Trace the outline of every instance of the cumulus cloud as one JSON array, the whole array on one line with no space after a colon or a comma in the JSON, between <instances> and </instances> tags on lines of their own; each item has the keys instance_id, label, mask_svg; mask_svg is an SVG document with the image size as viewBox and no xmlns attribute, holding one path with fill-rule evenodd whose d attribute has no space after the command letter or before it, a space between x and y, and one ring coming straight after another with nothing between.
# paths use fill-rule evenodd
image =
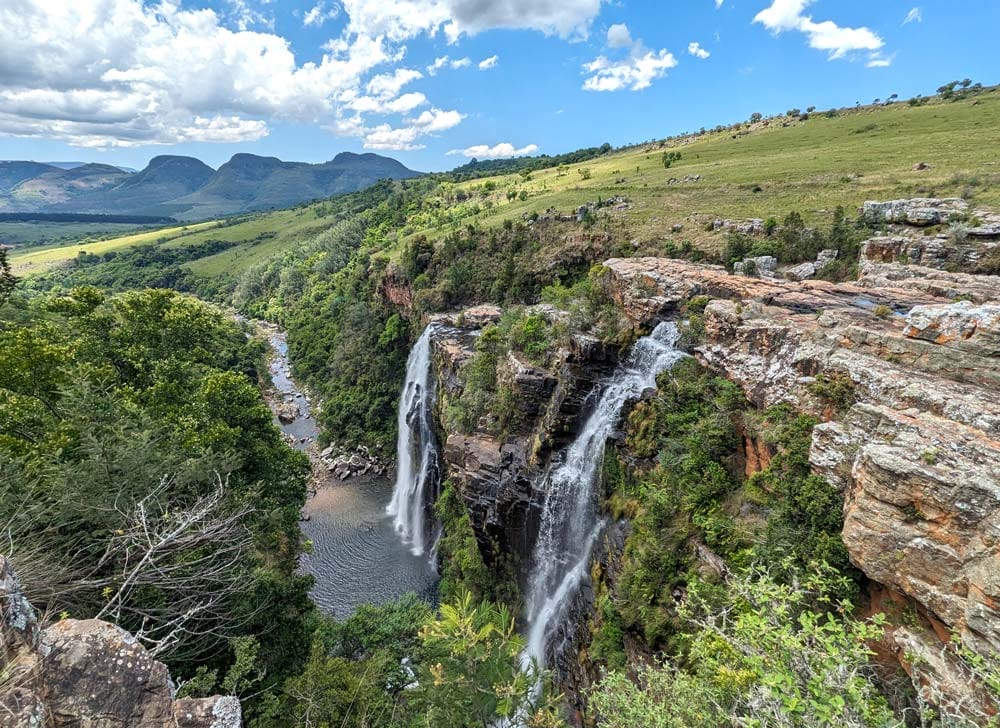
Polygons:
<instances>
[{"instance_id":1,"label":"cumulus cloud","mask_svg":"<svg viewBox=\"0 0 1000 728\"><path fill-rule=\"evenodd\" d=\"M607 36L607 45L611 48L619 48L630 47L633 43L630 31L626 24L614 24L608 29Z\"/></svg>"},{"instance_id":2,"label":"cumulus cloud","mask_svg":"<svg viewBox=\"0 0 1000 728\"><path fill-rule=\"evenodd\" d=\"M446 67L454 69L459 69L471 65L471 61L468 57L457 59L452 59L446 55L435 59L435 61L426 68L429 75L434 76L437 72Z\"/></svg>"},{"instance_id":3,"label":"cumulus cloud","mask_svg":"<svg viewBox=\"0 0 1000 728\"><path fill-rule=\"evenodd\" d=\"M700 46L699 42L691 42L688 46L688 53L700 59L706 59L710 57L710 52Z\"/></svg>"},{"instance_id":4,"label":"cumulus cloud","mask_svg":"<svg viewBox=\"0 0 1000 728\"><path fill-rule=\"evenodd\" d=\"M328 4L321 0L304 14L303 19L303 24L307 27L319 27L325 24L327 21L335 19L339 14L339 7L335 4Z\"/></svg>"},{"instance_id":5,"label":"cumulus cloud","mask_svg":"<svg viewBox=\"0 0 1000 728\"><path fill-rule=\"evenodd\" d=\"M903 21L903 25L909 24L914 22L921 23L923 19L922 15L922 11L920 7L914 7L908 12Z\"/></svg>"},{"instance_id":6,"label":"cumulus cloud","mask_svg":"<svg viewBox=\"0 0 1000 728\"><path fill-rule=\"evenodd\" d=\"M423 74L415 69L397 68L390 74L380 74L373 77L367 84L367 92L379 98L392 98L399 94L403 86L413 81L423 78Z\"/></svg>"},{"instance_id":7,"label":"cumulus cloud","mask_svg":"<svg viewBox=\"0 0 1000 728\"><path fill-rule=\"evenodd\" d=\"M491 29L515 29L534 30L563 37L585 37L593 20L607 0L494 0L487 2L480 0L396 0L390 3L383 0L343 0L343 8L351 18L349 28L354 33L374 36L383 35L394 41L401 41L424 34L433 35L442 30L450 42L456 41L463 35L473 35Z\"/></svg>"},{"instance_id":8,"label":"cumulus cloud","mask_svg":"<svg viewBox=\"0 0 1000 728\"><path fill-rule=\"evenodd\" d=\"M464 119L464 115L456 111L444 111L434 108L425 111L415 118L407 120L403 127L393 127L388 124L383 124L371 129L364 130L364 147L368 149L381 150L408 151L422 149L425 145L416 142L420 136L448 130L456 126Z\"/></svg>"},{"instance_id":9,"label":"cumulus cloud","mask_svg":"<svg viewBox=\"0 0 1000 728\"><path fill-rule=\"evenodd\" d=\"M567 38L585 37L606 0L396 0L311 0L297 17L308 27L320 27L342 11L347 16L345 27L322 47L319 58L298 60L288 40L275 32L265 12L273 0L222 0L215 9L194 7L200 0L75 0L71 3L46 0L17 0L0 4L0 135L43 137L89 147L137 146L185 141L237 142L261 139L275 122L319 124L335 134L358 137L368 148L417 149L423 136L444 132L465 118L459 110L439 110L414 84L425 75L424 69L397 68L406 53L405 41L423 35L454 40L495 28L524 29ZM426 68L426 74L472 65L471 59L442 57ZM644 63L658 62L652 57L635 59L631 84L641 88ZM593 72L613 76L621 73L609 68ZM486 69L497 61L485 58Z\"/></svg>"},{"instance_id":10,"label":"cumulus cloud","mask_svg":"<svg viewBox=\"0 0 1000 728\"><path fill-rule=\"evenodd\" d=\"M815 0L773 0L772 4L757 14L753 20L776 34L788 31L799 31L806 35L810 46L818 50L827 51L831 60L845 57L849 53L857 51L869 51L871 60L884 45L884 41L874 32L866 27L852 28L840 26L830 20L815 22L811 16L804 15L805 8Z\"/></svg>"},{"instance_id":11,"label":"cumulus cloud","mask_svg":"<svg viewBox=\"0 0 1000 728\"><path fill-rule=\"evenodd\" d=\"M490 57L483 60L477 65L480 70L487 70L496 67L499 61L499 55L494 55Z\"/></svg>"},{"instance_id":12,"label":"cumulus cloud","mask_svg":"<svg viewBox=\"0 0 1000 728\"><path fill-rule=\"evenodd\" d=\"M469 158L481 158L485 159L496 158L510 158L531 155L538 151L538 146L534 144L529 144L521 148L517 148L511 143L504 142L491 146L484 144L471 146L464 149L455 149L446 153L450 156L460 155Z\"/></svg>"},{"instance_id":13,"label":"cumulus cloud","mask_svg":"<svg viewBox=\"0 0 1000 728\"><path fill-rule=\"evenodd\" d=\"M584 65L584 70L589 76L582 87L586 90L604 92L621 90L626 88L636 91L648 88L653 81L665 75L667 71L678 64L674 55L664 49L658 52L648 51L643 54L635 54L623 60L613 61L602 55L593 61Z\"/></svg>"},{"instance_id":14,"label":"cumulus cloud","mask_svg":"<svg viewBox=\"0 0 1000 728\"><path fill-rule=\"evenodd\" d=\"M269 119L312 122L337 113L337 96L357 86L372 69L395 58L381 38L358 36L329 43L320 61L298 64L285 38L273 34L227 28L213 10L185 10L168 2L149 7L138 0L78 0L71 4L26 0L0 5L0 133L52 138L83 146L109 147L193 141L251 141L265 136Z\"/></svg>"}]
</instances>

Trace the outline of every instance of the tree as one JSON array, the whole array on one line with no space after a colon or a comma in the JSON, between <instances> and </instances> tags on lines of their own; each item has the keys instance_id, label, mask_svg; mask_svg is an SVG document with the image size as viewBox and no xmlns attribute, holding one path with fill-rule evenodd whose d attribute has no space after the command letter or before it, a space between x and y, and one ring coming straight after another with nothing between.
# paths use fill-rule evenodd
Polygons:
<instances>
[{"instance_id":1,"label":"tree","mask_svg":"<svg viewBox=\"0 0 1000 728\"><path fill-rule=\"evenodd\" d=\"M7 248L0 244L0 305L3 305L9 298L18 283L18 279L12 274L7 255Z\"/></svg>"},{"instance_id":2,"label":"tree","mask_svg":"<svg viewBox=\"0 0 1000 728\"><path fill-rule=\"evenodd\" d=\"M524 640L516 631L514 618L506 607L488 603L474 604L471 594L466 593L452 603L442 605L439 618L430 622L420 631L426 657L418 672L418 687L413 697L419 727L480 728L484 726L521 725L531 728L560 728L565 725L559 716L558 700L549 693L544 678L533 661L523 662Z\"/></svg>"},{"instance_id":3,"label":"tree","mask_svg":"<svg viewBox=\"0 0 1000 728\"><path fill-rule=\"evenodd\" d=\"M852 617L850 604L836 604L830 595L840 590L837 582L843 579L832 568L820 563L799 572L791 583L778 582L763 566L729 578L725 592L704 584L692 584L679 612L689 631L684 640L689 646L684 669L670 663L641 670L638 685L632 684L622 673L612 673L599 684L591 702L606 728L693 728L704 725L792 728L835 725L850 728L901 728L905 723L894 716L876 685L867 642L882 637L884 618L880 615L864 621Z\"/></svg>"},{"instance_id":4,"label":"tree","mask_svg":"<svg viewBox=\"0 0 1000 728\"><path fill-rule=\"evenodd\" d=\"M763 115L759 112L754 112L750 118L751 123L758 123L763 119Z\"/></svg>"}]
</instances>

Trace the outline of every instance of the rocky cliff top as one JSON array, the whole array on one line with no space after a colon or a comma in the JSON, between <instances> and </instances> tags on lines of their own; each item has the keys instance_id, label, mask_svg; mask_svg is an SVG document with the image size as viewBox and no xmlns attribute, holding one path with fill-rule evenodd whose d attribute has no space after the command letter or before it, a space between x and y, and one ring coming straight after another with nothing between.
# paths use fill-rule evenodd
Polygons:
<instances>
[{"instance_id":1,"label":"rocky cliff top","mask_svg":"<svg viewBox=\"0 0 1000 728\"><path fill-rule=\"evenodd\" d=\"M814 429L810 460L815 472L841 488L845 498L843 538L855 565L874 581L908 598L922 616L922 627L899 628L887 636L921 690L948 691L933 702L950 704L976 720L985 720L997 707L984 702L957 658L942 644L957 634L970 649L995 657L1000 645L1000 277L953 272L898 261L897 255L875 254L887 245L882 237L865 244L858 281L838 284L729 275L723 268L660 258L608 260L613 294L637 327L677 313L682 304L698 295L711 298L704 311L705 338L695 351L699 359L739 384L759 408L786 402L825 421ZM831 401L823 382L840 382L843 401ZM906 219L908 206L888 207L895 219ZM949 205L922 205L920 210L948 211ZM915 216L922 226L927 215Z\"/></svg>"},{"instance_id":2,"label":"rocky cliff top","mask_svg":"<svg viewBox=\"0 0 1000 728\"><path fill-rule=\"evenodd\" d=\"M0 691L0 724L12 728L55 728L59 726L89 726L95 728L240 728L241 712L239 699L230 696L201 699L177 699L166 665L151 658L130 633L104 621L65 619L44 627L25 598L9 561L0 555L0 655L6 680Z\"/></svg>"}]
</instances>

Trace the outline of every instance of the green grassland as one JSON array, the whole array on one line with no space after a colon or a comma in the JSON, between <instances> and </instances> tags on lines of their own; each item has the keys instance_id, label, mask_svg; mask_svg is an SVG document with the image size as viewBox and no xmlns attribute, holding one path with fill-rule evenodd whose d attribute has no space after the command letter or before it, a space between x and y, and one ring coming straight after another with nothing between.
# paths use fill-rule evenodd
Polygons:
<instances>
[{"instance_id":1,"label":"green grassland","mask_svg":"<svg viewBox=\"0 0 1000 728\"><path fill-rule=\"evenodd\" d=\"M666 238L675 224L684 226L683 237L709 242L703 226L718 217L733 219L780 217L798 210L809 223L826 220L838 205L852 212L865 200L917 196L964 196L985 207L1000 207L1000 93L993 88L975 98L954 102L935 101L915 108L904 103L841 112L835 119L817 113L804 122L777 118L741 132L715 132L665 145L650 143L562 170L551 169L533 173L527 182L517 175L494 178L496 207L477 216L486 225L553 207L563 212L599 198L627 196L633 205L627 216L632 235L644 239ZM668 169L663 168L663 151L677 149L683 156ZM527 191L527 201L506 202L506 190ZM474 195L488 180L478 180L458 186ZM668 184L670 178L681 180L688 175L701 175L700 181ZM430 234L433 226L412 231ZM589 169L590 179L583 179L582 170ZM923 161L929 169L914 170Z\"/></svg>"},{"instance_id":2,"label":"green grassland","mask_svg":"<svg viewBox=\"0 0 1000 728\"><path fill-rule=\"evenodd\" d=\"M201 223L129 234L125 236L101 240L83 239L50 245L20 249L15 249L10 257L14 272L19 275L29 275L45 272L58 265L72 259L84 251L91 254L97 254L149 244L165 244L169 241L208 229L216 228L221 224L217 221Z\"/></svg>"},{"instance_id":3,"label":"green grassland","mask_svg":"<svg viewBox=\"0 0 1000 728\"><path fill-rule=\"evenodd\" d=\"M533 172L527 177L511 174L457 183L444 182L409 214L408 222L385 253L395 258L404 242L422 234L434 239L471 222L487 227L553 209L565 214L588 202L622 196L631 200L630 210L619 215L623 233L644 242L688 241L705 248L718 248L725 236L705 230L713 219L780 218L792 211L799 211L808 223L825 223L838 205L852 212L865 200L918 196L964 196L974 204L1000 209L1000 91L992 87L978 95L958 101L933 100L917 107L903 103L839 111L833 118L819 112L804 120L777 117L755 124L660 142L650 142L583 163ZM184 264L200 277L237 276L254 264L302 243L333 224L333 219L319 214L323 202L285 210L159 230L99 241L84 240L15 251L11 259L19 276L44 272L84 251L95 254L142 245L187 246L214 240L240 243L230 249ZM663 166L663 152L670 150L683 156L668 169ZM700 175L699 181L669 183L690 175Z\"/></svg>"},{"instance_id":4,"label":"green grassland","mask_svg":"<svg viewBox=\"0 0 1000 728\"><path fill-rule=\"evenodd\" d=\"M140 227L133 223L75 222L26 221L0 222L0 244L16 246L31 246L64 242L75 243L83 239L91 239L119 237L144 229L163 226L145 225Z\"/></svg>"}]
</instances>

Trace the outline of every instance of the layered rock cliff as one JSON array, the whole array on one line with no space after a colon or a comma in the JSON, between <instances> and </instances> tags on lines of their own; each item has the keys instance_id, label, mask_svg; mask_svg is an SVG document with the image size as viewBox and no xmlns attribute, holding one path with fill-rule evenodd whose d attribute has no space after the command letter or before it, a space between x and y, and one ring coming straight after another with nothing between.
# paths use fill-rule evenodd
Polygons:
<instances>
[{"instance_id":1,"label":"layered rock cliff","mask_svg":"<svg viewBox=\"0 0 1000 728\"><path fill-rule=\"evenodd\" d=\"M62 726L133 728L240 728L241 710L238 698L177 699L166 665L153 659L131 634L104 621L64 619L43 627L24 595L9 561L0 555L0 657L4 679L0 689L0 726L15 728L55 728Z\"/></svg>"},{"instance_id":2,"label":"layered rock cliff","mask_svg":"<svg viewBox=\"0 0 1000 728\"><path fill-rule=\"evenodd\" d=\"M963 201L918 200L867 204L861 214L884 229L863 244L857 280L846 283L783 279L779 270L762 278L729 274L725 268L657 257L607 260L607 290L638 332L678 315L691 299L708 297L703 316L705 335L692 352L702 363L739 385L756 408L786 403L823 421L814 429L810 459L813 471L835 485L844 497L843 539L854 565L871 580L873 590L917 616L891 622L879 652L897 657L926 701L983 722L998 709L969 672L954 646L994 658L1000 649L1000 277L972 273L996 251L1000 231L996 216L981 213L960 231L941 229L971 214ZM514 393L519 415L505 438L480 425L471 435L443 431L445 475L458 484L485 550L500 548L528 553L538 495L531 490L541 469L578 423L590 393L616 354L580 335L542 369L512 355L500 366ZM449 317L435 344L436 378L445 398L460 395L463 364L474 351L474 330L500 315L497 309L485 318L479 315ZM627 534L627 523L616 523L595 559L613 562ZM771 454L749 439L741 456L748 474L765 466ZM831 401L816 382L838 382L842 400ZM570 689L586 683L586 673L562 675ZM589 593L583 593L578 616L588 608Z\"/></svg>"},{"instance_id":3,"label":"layered rock cliff","mask_svg":"<svg viewBox=\"0 0 1000 728\"><path fill-rule=\"evenodd\" d=\"M1000 650L1000 312L1000 278L939 271L901 263L863 264L859 281L841 284L756 279L730 275L720 268L662 259L608 260L617 298L636 325L647 326L694 296L710 296L704 315L706 338L694 351L700 360L738 384L758 408L783 402L827 420L815 428L810 458L814 472L840 487L844 497L844 541L853 563L873 581L905 596L922 614L921 625L891 630L886 636L922 690L934 685L934 704L949 704L977 719L992 714L997 707L983 704L953 654L942 644L956 636L966 648L994 657ZM846 382L852 402L826 402L812 385L820 378Z\"/></svg>"}]
</instances>

